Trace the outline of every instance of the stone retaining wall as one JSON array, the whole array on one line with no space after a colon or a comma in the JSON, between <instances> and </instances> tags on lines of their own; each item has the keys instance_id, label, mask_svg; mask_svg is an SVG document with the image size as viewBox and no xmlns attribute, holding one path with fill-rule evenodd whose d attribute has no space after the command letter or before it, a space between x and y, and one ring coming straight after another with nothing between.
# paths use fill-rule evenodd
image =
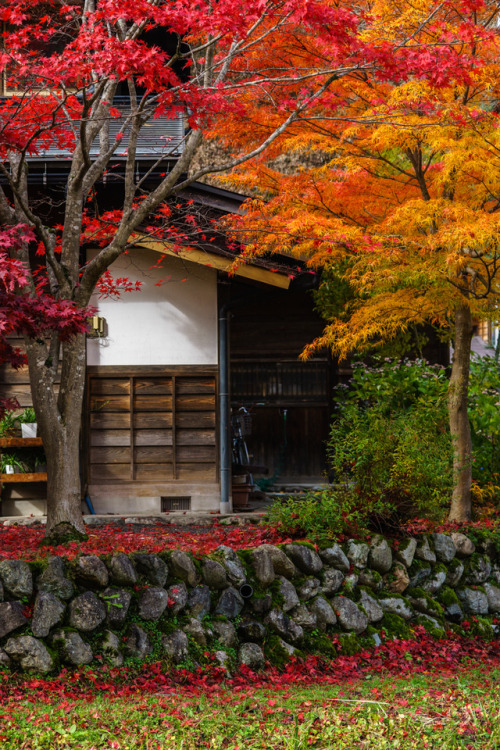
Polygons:
<instances>
[{"instance_id":1,"label":"stone retaining wall","mask_svg":"<svg viewBox=\"0 0 500 750\"><path fill-rule=\"evenodd\" d=\"M191 666L213 659L229 670L242 663L258 670L268 660L279 665L294 654L319 653L330 656L380 644L382 632L389 637L409 637L415 625L420 625L438 638L448 629L465 630L487 637L496 634L496 614L500 612L500 561L494 540L485 537L479 543L460 533L431 534L392 543L377 535L370 544L352 540L316 551L311 545L294 543L278 546L264 545L241 553L222 545L211 555L196 560L186 552L118 554L101 558L95 555L82 556L70 562L57 556L42 562L0 560L0 667L43 673L54 671L64 665L109 664L117 666L147 659L164 659L170 663Z\"/></svg>"}]
</instances>

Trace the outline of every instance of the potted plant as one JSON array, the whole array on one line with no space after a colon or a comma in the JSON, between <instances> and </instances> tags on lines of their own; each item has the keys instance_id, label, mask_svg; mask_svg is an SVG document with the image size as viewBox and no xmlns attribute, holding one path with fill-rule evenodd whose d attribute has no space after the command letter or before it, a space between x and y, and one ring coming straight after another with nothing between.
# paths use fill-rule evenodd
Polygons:
<instances>
[{"instance_id":1,"label":"potted plant","mask_svg":"<svg viewBox=\"0 0 500 750\"><path fill-rule=\"evenodd\" d=\"M18 422L21 424L22 438L33 438L37 436L37 429L36 416L33 407L26 407L18 418Z\"/></svg>"},{"instance_id":2,"label":"potted plant","mask_svg":"<svg viewBox=\"0 0 500 750\"><path fill-rule=\"evenodd\" d=\"M3 453L0 457L0 474L6 474L23 473L25 469L24 465L19 459L18 455L14 453Z\"/></svg>"},{"instance_id":3,"label":"potted plant","mask_svg":"<svg viewBox=\"0 0 500 750\"><path fill-rule=\"evenodd\" d=\"M18 419L12 411L5 411L4 415L0 421L0 438L14 437L16 435L18 424Z\"/></svg>"}]
</instances>

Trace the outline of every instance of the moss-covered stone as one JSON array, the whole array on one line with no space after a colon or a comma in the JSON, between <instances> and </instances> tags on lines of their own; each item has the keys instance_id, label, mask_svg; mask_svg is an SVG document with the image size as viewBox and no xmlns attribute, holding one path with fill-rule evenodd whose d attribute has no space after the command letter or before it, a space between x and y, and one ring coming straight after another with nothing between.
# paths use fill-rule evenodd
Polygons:
<instances>
[{"instance_id":1,"label":"moss-covered stone","mask_svg":"<svg viewBox=\"0 0 500 750\"><path fill-rule=\"evenodd\" d=\"M385 613L379 625L379 628L384 630L388 638L394 638L407 639L411 637L412 633L408 623L403 618L398 615L389 613Z\"/></svg>"},{"instance_id":2,"label":"moss-covered stone","mask_svg":"<svg viewBox=\"0 0 500 750\"><path fill-rule=\"evenodd\" d=\"M444 627L440 627L441 623L438 623L434 618L423 615L419 615L414 618L414 624L422 626L426 630L428 634L437 639L443 638L447 635Z\"/></svg>"},{"instance_id":3,"label":"moss-covered stone","mask_svg":"<svg viewBox=\"0 0 500 750\"><path fill-rule=\"evenodd\" d=\"M460 602L455 591L451 588L445 585L439 592L437 596L438 601L444 606L448 606L454 604L460 604Z\"/></svg>"}]
</instances>

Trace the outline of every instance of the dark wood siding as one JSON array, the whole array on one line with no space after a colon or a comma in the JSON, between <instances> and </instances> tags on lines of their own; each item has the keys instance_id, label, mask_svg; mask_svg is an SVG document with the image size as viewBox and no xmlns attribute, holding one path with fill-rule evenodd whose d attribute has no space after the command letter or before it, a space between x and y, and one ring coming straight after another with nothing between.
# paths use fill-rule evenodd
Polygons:
<instances>
[{"instance_id":1,"label":"dark wood siding","mask_svg":"<svg viewBox=\"0 0 500 750\"><path fill-rule=\"evenodd\" d=\"M89 368L87 394L87 483L92 484L101 483L188 482L217 481L216 399L217 382L215 368L131 368L112 368Z\"/></svg>"},{"instance_id":2,"label":"dark wood siding","mask_svg":"<svg viewBox=\"0 0 500 750\"><path fill-rule=\"evenodd\" d=\"M336 367L326 353L307 362L300 361L299 356L305 346L322 333L325 322L314 312L311 294L303 291L263 290L244 288L244 284L236 282L231 293L237 301L231 309L230 347L231 355L231 398L234 414L242 404L250 411L252 419L251 433L246 440L252 464L267 467L266 481L271 480L274 486L287 483L321 481L326 473L325 444L328 437L332 388L336 378Z\"/></svg>"}]
</instances>

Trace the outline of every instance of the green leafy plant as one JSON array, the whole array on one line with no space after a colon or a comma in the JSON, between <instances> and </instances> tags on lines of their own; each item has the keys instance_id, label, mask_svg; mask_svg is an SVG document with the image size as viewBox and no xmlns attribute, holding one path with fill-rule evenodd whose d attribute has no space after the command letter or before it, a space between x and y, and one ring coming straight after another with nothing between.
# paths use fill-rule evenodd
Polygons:
<instances>
[{"instance_id":1,"label":"green leafy plant","mask_svg":"<svg viewBox=\"0 0 500 750\"><path fill-rule=\"evenodd\" d=\"M17 421L21 424L37 423L37 420L34 408L30 406L25 408L21 414L17 417Z\"/></svg>"},{"instance_id":2,"label":"green leafy plant","mask_svg":"<svg viewBox=\"0 0 500 750\"><path fill-rule=\"evenodd\" d=\"M5 474L8 465L18 469L23 472L25 471L25 466L17 453L2 453L0 457L0 473Z\"/></svg>"},{"instance_id":3,"label":"green leafy plant","mask_svg":"<svg viewBox=\"0 0 500 750\"><path fill-rule=\"evenodd\" d=\"M5 411L4 415L0 421L0 437L11 437L15 436L18 430L18 419L15 415L13 411Z\"/></svg>"}]
</instances>

